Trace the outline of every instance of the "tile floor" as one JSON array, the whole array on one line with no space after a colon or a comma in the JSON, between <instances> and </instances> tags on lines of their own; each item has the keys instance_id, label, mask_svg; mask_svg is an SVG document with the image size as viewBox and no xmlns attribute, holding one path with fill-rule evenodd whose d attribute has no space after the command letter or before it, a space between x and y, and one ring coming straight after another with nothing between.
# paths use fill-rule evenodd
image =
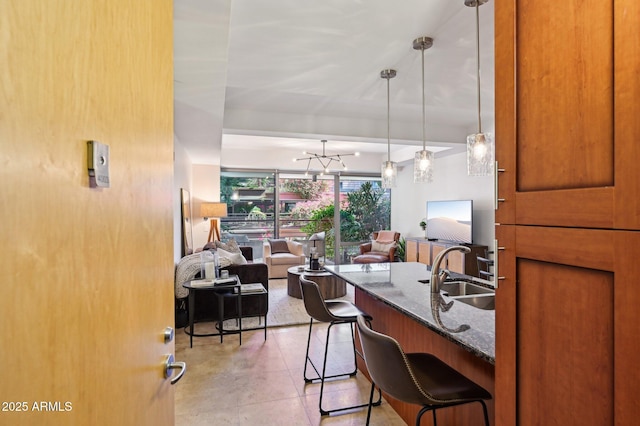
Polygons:
<instances>
[{"instance_id":1,"label":"tile floor","mask_svg":"<svg viewBox=\"0 0 640 426\"><path fill-rule=\"evenodd\" d=\"M263 331L244 332L241 347L237 335L225 336L222 345L217 337L204 337L194 338L193 348L189 348L189 337L180 328L176 334L176 359L187 362L187 373L176 386L176 426L219 425L243 426L248 425L365 425L367 408L346 414L329 416L320 416L318 407L320 384L304 384L303 373L308 325L298 326L269 328L266 342ZM354 378L326 383L322 408L331 409L342 404L351 405L368 401L370 383L361 372ZM353 369L349 325L339 325L332 328L328 368L335 372L338 367L344 370ZM382 405L373 409L371 425L406 425L389 404L383 401ZM321 366L327 328L327 324L315 324L312 339L312 358L317 366ZM207 324L198 324L201 328Z\"/></svg>"}]
</instances>

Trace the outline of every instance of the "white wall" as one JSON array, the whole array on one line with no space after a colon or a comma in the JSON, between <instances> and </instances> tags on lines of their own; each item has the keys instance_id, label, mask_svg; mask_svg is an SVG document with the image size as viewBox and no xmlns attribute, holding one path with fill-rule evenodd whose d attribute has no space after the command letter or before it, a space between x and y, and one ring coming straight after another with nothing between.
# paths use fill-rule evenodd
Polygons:
<instances>
[{"instance_id":1,"label":"white wall","mask_svg":"<svg viewBox=\"0 0 640 426\"><path fill-rule=\"evenodd\" d=\"M182 249L182 227L181 204L181 194L180 189L184 188L191 192L192 184L192 163L187 153L178 140L174 136L174 169L173 192L173 209L174 213L173 218L174 261L177 263L181 257Z\"/></svg>"},{"instance_id":2,"label":"white wall","mask_svg":"<svg viewBox=\"0 0 640 426\"><path fill-rule=\"evenodd\" d=\"M220 165L207 165L197 164L192 166L193 180L192 190L193 226L193 243L194 250L203 247L207 240L210 228L210 220L205 221L200 214L200 206L202 202L218 202L220 199Z\"/></svg>"},{"instance_id":3,"label":"white wall","mask_svg":"<svg viewBox=\"0 0 640 426\"><path fill-rule=\"evenodd\" d=\"M436 158L433 183L417 184L413 182L413 164L410 162L401 164L405 167L398 173L397 187L392 190L392 210L391 227L406 237L424 237L424 231L419 227L419 223L426 215L426 204L427 200L472 199L474 208L473 225L473 243L487 245L490 249L493 245L495 216L494 205L494 180L493 176L483 177L472 177L467 175L466 152L440 158Z\"/></svg>"}]
</instances>

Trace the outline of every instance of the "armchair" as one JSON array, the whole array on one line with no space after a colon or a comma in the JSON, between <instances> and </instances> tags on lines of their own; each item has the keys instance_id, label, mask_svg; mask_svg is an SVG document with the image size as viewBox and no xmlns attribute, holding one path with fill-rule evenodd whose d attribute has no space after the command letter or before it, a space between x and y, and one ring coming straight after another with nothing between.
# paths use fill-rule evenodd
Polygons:
<instances>
[{"instance_id":1,"label":"armchair","mask_svg":"<svg viewBox=\"0 0 640 426\"><path fill-rule=\"evenodd\" d=\"M360 244L360 254L353 259L353 263L358 263L362 264L369 263L382 263L395 261L395 252L400 236L399 232L385 230L384 231L373 232L373 240L368 243Z\"/></svg>"},{"instance_id":2,"label":"armchair","mask_svg":"<svg viewBox=\"0 0 640 426\"><path fill-rule=\"evenodd\" d=\"M304 246L303 244L292 240L277 239L273 240L268 240L263 242L263 252L264 260L267 265L269 279L274 278L286 278L288 269L292 266L302 265L305 263Z\"/></svg>"}]
</instances>

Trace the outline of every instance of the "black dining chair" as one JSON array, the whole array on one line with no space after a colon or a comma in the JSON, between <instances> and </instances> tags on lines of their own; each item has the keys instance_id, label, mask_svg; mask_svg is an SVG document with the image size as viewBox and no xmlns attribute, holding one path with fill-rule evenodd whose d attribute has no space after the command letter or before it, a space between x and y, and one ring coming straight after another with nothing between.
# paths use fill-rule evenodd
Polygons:
<instances>
[{"instance_id":1,"label":"black dining chair","mask_svg":"<svg viewBox=\"0 0 640 426\"><path fill-rule=\"evenodd\" d=\"M436 410L468 403L478 402L482 405L485 425L489 426L487 407L484 401L492 398L490 393L433 355L426 353L405 353L397 341L391 337L377 332L371 329L365 317L360 315L356 319L364 358L372 383L370 401L372 400L375 386L392 397L401 401L422 406L416 417L416 426L419 426L422 415L431 409L433 416L433 425L437 426ZM366 425L370 424L371 404L368 410Z\"/></svg>"},{"instance_id":2,"label":"black dining chair","mask_svg":"<svg viewBox=\"0 0 640 426\"><path fill-rule=\"evenodd\" d=\"M368 403L326 410L322 406L324 386L326 379L349 378L355 376L357 372L357 355L363 356L356 350L355 343L354 324L359 315L370 326L372 318L350 302L342 300L324 300L317 283L300 276L300 283L302 295L305 308L310 317L309 329L303 375L306 383L321 383L319 403L319 408L321 415L329 415L333 413L381 404L381 391L377 401L373 402L373 392ZM331 329L334 325L345 324L350 324L353 352L354 370L328 376L326 375L327 359ZM324 353L323 363L321 371L316 367L309 355L312 332L313 321L329 323L327 331ZM311 378L307 377L307 368L310 364L317 376Z\"/></svg>"}]
</instances>

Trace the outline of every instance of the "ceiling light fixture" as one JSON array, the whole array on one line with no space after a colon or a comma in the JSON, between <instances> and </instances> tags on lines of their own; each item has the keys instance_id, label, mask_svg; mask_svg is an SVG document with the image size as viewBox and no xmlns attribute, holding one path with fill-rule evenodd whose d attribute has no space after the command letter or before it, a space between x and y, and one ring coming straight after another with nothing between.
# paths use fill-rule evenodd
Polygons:
<instances>
[{"instance_id":1,"label":"ceiling light fixture","mask_svg":"<svg viewBox=\"0 0 640 426\"><path fill-rule=\"evenodd\" d=\"M308 155L308 157L298 158L293 159L294 162L304 160L308 160L305 176L308 176L310 170L313 171L310 167L311 165L311 161L314 159L318 161L322 167L322 171L320 173L321 176L322 174L331 172L330 171L329 167L333 161L341 164L343 170L347 170L347 166L342 159L342 157L349 156L359 156L359 152L352 153L348 154L334 154L330 155L326 154L325 149L327 140L321 140L323 145L322 150L322 154L318 154L310 152L303 152L303 155Z\"/></svg>"},{"instance_id":2,"label":"ceiling light fixture","mask_svg":"<svg viewBox=\"0 0 640 426\"><path fill-rule=\"evenodd\" d=\"M387 146L387 161L383 161L381 167L382 188L392 188L396 186L397 168L397 163L391 161L390 152L390 101L389 80L395 77L397 73L396 70L390 69L381 70L380 76L387 80L387 137L388 141Z\"/></svg>"},{"instance_id":3,"label":"ceiling light fixture","mask_svg":"<svg viewBox=\"0 0 640 426\"><path fill-rule=\"evenodd\" d=\"M468 176L488 176L493 175L494 171L493 148L493 136L489 133L482 133L481 114L481 91L480 68L480 47L479 24L479 6L487 2L489 0L465 0L465 5L469 7L475 7L476 13L476 48L477 70L477 99L478 121L478 133L467 136L467 152Z\"/></svg>"},{"instance_id":4,"label":"ceiling light fixture","mask_svg":"<svg viewBox=\"0 0 640 426\"><path fill-rule=\"evenodd\" d=\"M432 182L433 178L434 157L434 153L426 149L426 114L425 91L425 79L424 56L424 51L433 46L433 39L429 37L419 37L413 41L413 49L422 51L422 142L423 140L422 150L415 153L414 162L414 183Z\"/></svg>"}]
</instances>

